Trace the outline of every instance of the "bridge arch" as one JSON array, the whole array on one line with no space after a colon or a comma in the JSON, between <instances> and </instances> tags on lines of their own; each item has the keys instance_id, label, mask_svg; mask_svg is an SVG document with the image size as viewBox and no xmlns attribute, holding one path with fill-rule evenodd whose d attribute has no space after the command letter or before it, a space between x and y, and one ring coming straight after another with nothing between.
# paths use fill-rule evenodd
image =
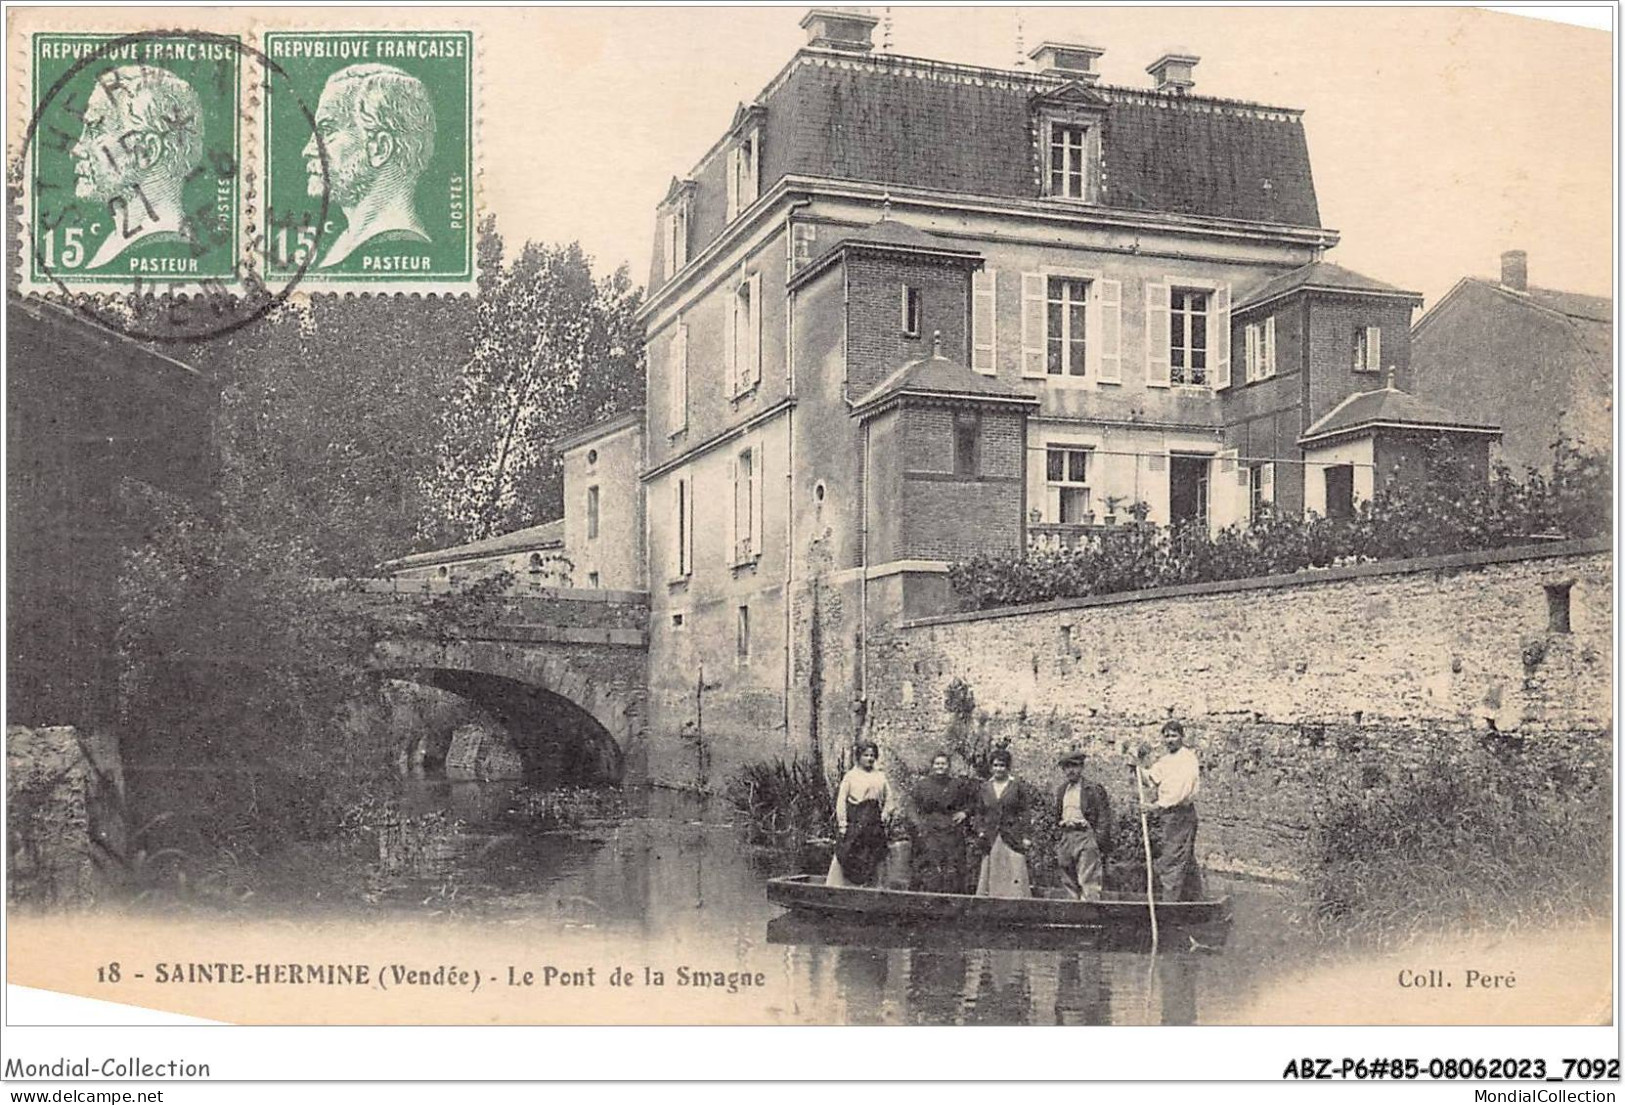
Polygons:
<instances>
[{"instance_id":1,"label":"bridge arch","mask_svg":"<svg viewBox=\"0 0 1625 1105\"><path fill-rule=\"evenodd\" d=\"M592 768L591 775L605 781L619 781L630 768L635 772L643 757L645 698L641 651L584 647L559 648L527 643L473 640L435 642L400 639L380 642L375 648L372 667L379 675L440 688L470 699L509 725L517 749L529 768L544 762L548 741L565 741Z\"/></svg>"}]
</instances>

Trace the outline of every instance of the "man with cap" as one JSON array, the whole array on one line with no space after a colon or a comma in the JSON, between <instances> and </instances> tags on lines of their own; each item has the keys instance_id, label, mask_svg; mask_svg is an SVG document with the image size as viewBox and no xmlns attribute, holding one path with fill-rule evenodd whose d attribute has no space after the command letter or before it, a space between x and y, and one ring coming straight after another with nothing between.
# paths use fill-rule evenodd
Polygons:
<instances>
[{"instance_id":1,"label":"man with cap","mask_svg":"<svg viewBox=\"0 0 1625 1105\"><path fill-rule=\"evenodd\" d=\"M1058 762L1066 777L1054 793L1054 810L1060 830L1056 851L1057 862L1065 889L1080 900L1089 901L1101 899L1103 883L1103 855L1106 851L1110 824L1109 802L1103 787L1082 777L1086 754L1074 745Z\"/></svg>"},{"instance_id":2,"label":"man with cap","mask_svg":"<svg viewBox=\"0 0 1625 1105\"><path fill-rule=\"evenodd\" d=\"M1163 898L1170 901L1199 900L1203 893L1201 872L1195 851L1197 820L1195 801L1199 788L1199 768L1196 752L1187 746L1182 723L1171 719L1162 726L1161 733L1167 752L1143 773L1150 790L1148 801L1160 816L1162 847L1154 865Z\"/></svg>"}]
</instances>

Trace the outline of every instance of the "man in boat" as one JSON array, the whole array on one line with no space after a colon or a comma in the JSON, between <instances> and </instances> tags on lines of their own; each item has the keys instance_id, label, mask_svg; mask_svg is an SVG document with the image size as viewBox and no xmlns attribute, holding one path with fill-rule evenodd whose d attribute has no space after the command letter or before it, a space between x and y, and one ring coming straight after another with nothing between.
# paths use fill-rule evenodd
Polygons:
<instances>
[{"instance_id":1,"label":"man in boat","mask_svg":"<svg viewBox=\"0 0 1625 1105\"><path fill-rule=\"evenodd\" d=\"M1154 866L1163 899L1171 901L1201 900L1204 893L1201 873L1195 850L1197 818L1195 801L1199 790L1199 766L1195 751L1188 746L1182 724L1177 720L1170 720L1163 725L1161 733L1167 752L1142 774L1149 791L1147 798L1161 823L1161 849Z\"/></svg>"},{"instance_id":2,"label":"man in boat","mask_svg":"<svg viewBox=\"0 0 1625 1105\"><path fill-rule=\"evenodd\" d=\"M1074 747L1058 761L1066 777L1055 791L1053 808L1061 831L1056 847L1057 862L1064 888L1077 899L1085 901L1100 900L1103 887L1103 856L1106 851L1110 823L1109 800L1103 787L1082 777L1086 756L1081 749Z\"/></svg>"}]
</instances>

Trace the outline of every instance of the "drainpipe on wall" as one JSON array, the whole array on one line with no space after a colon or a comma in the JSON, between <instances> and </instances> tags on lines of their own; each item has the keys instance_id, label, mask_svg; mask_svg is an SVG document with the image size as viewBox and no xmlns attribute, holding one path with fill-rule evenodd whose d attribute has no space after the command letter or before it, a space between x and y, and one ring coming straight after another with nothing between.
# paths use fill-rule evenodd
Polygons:
<instances>
[{"instance_id":1,"label":"drainpipe on wall","mask_svg":"<svg viewBox=\"0 0 1625 1105\"><path fill-rule=\"evenodd\" d=\"M870 487L872 482L871 431L872 422L864 420L863 481L860 532L860 677L859 700L867 719L868 647L868 548Z\"/></svg>"},{"instance_id":2,"label":"drainpipe on wall","mask_svg":"<svg viewBox=\"0 0 1625 1105\"><path fill-rule=\"evenodd\" d=\"M794 406L786 412L787 434L785 476L786 530L784 583L783 587L784 625L784 682L782 698L782 717L787 744L791 743L792 733L791 693L793 682L794 649L793 644L793 586L796 549L794 457ZM794 399L796 390L793 322L796 293L792 290L787 294L785 332L786 396ZM790 204L785 219L787 256L793 262L795 245L793 223L795 213L811 205L811 200L804 199Z\"/></svg>"}]
</instances>

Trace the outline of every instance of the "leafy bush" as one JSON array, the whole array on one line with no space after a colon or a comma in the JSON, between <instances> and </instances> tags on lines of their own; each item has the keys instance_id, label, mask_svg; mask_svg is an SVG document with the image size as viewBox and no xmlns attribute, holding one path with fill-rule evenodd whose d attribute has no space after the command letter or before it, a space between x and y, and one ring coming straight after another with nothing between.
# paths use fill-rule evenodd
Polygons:
<instances>
[{"instance_id":1,"label":"leafy bush","mask_svg":"<svg viewBox=\"0 0 1625 1105\"><path fill-rule=\"evenodd\" d=\"M1134 525L1100 531L1096 540L1075 549L1031 550L1022 555L981 555L953 565L948 578L965 609L982 609L1169 586L1282 574L1345 563L1404 558L1504 547L1541 539L1594 537L1611 533L1612 476L1605 457L1581 452L1559 440L1550 476L1530 471L1521 481L1502 468L1492 481L1392 484L1361 504L1353 518L1336 519L1271 511L1248 527L1232 526L1210 536L1205 527Z\"/></svg>"},{"instance_id":2,"label":"leafy bush","mask_svg":"<svg viewBox=\"0 0 1625 1105\"><path fill-rule=\"evenodd\" d=\"M1611 788L1606 744L1600 745L1593 760L1575 767L1573 752L1490 733L1478 747L1431 753L1419 767L1365 789L1347 787L1321 810L1312 838L1310 897L1313 918L1324 929L1384 942L1440 926L1457 928L1542 926L1590 914L1606 916L1611 908Z\"/></svg>"},{"instance_id":3,"label":"leafy bush","mask_svg":"<svg viewBox=\"0 0 1625 1105\"><path fill-rule=\"evenodd\" d=\"M783 760L746 765L729 780L725 793L730 803L744 818L752 841L756 843L797 843L806 837L828 835L834 823L834 791L821 769L798 759L787 763Z\"/></svg>"}]
</instances>

